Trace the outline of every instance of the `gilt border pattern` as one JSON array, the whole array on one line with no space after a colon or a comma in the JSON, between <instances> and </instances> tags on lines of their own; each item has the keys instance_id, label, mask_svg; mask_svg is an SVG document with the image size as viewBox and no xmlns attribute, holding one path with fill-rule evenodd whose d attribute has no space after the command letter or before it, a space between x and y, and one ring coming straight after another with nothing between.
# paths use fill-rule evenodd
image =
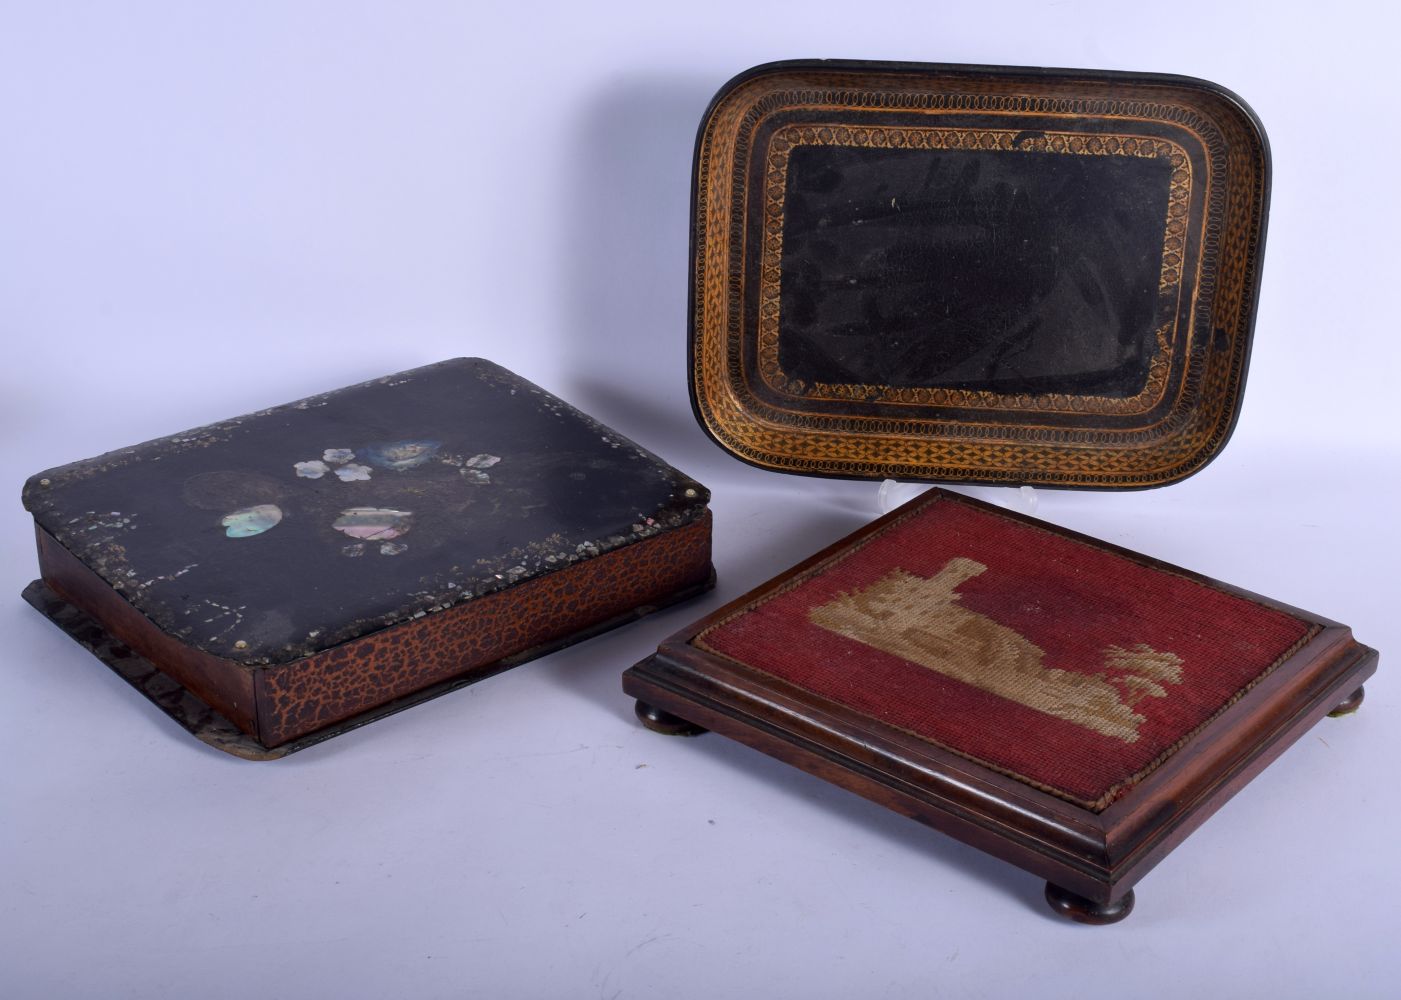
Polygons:
<instances>
[{"instance_id":1,"label":"gilt border pattern","mask_svg":"<svg viewBox=\"0 0 1401 1000\"><path fill-rule=\"evenodd\" d=\"M780 129L768 142L765 182L763 240L757 333L758 373L774 392L791 397L973 408L1104 413L1135 415L1149 411L1167 394L1174 322L1160 324L1155 331L1155 347L1143 389L1127 398L1066 394L1009 394L944 387L898 387L858 384L805 383L784 373L779 360L781 275L788 167L793 149L802 146L1026 152L1087 156L1125 156L1165 159L1172 165L1159 282L1159 297L1174 294L1181 285L1192 177L1190 159L1178 144L1163 139L1125 134L1042 133L1019 142L1019 131L959 128L792 125Z\"/></svg>"}]
</instances>

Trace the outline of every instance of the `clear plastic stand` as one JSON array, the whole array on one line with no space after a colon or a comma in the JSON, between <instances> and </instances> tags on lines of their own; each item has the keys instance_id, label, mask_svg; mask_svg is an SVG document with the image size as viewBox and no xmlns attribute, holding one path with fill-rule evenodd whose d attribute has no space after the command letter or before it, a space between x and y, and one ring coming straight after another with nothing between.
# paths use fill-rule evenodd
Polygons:
<instances>
[{"instance_id":1,"label":"clear plastic stand","mask_svg":"<svg viewBox=\"0 0 1401 1000\"><path fill-rule=\"evenodd\" d=\"M1019 488L1020 499L1025 513L1030 514L1035 514L1039 505L1039 496L1033 487L1028 485L1024 485Z\"/></svg>"},{"instance_id":2,"label":"clear plastic stand","mask_svg":"<svg viewBox=\"0 0 1401 1000\"><path fill-rule=\"evenodd\" d=\"M886 514L912 499L928 487L921 484L902 483L892 479L884 479L878 490L877 505L879 513ZM1032 486L1024 485L1017 490L1021 509L1028 514L1035 514L1039 505L1039 495Z\"/></svg>"},{"instance_id":3,"label":"clear plastic stand","mask_svg":"<svg viewBox=\"0 0 1401 1000\"><path fill-rule=\"evenodd\" d=\"M877 508L880 514L885 514L911 500L927 487L917 484L901 483L892 479L884 479L879 488L877 498Z\"/></svg>"}]
</instances>

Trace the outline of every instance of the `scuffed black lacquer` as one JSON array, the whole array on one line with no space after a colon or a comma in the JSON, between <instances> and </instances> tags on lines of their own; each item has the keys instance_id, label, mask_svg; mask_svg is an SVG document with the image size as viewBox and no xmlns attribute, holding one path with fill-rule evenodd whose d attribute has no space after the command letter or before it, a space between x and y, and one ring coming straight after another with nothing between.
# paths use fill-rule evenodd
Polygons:
<instances>
[{"instance_id":1,"label":"scuffed black lacquer","mask_svg":"<svg viewBox=\"0 0 1401 1000\"><path fill-rule=\"evenodd\" d=\"M699 484L542 389L488 361L458 358L45 471L27 482L23 499L36 518L45 583L58 597L81 610L265 745L278 745L397 699L533 649L553 648L705 586L709 578L708 492Z\"/></svg>"},{"instance_id":2,"label":"scuffed black lacquer","mask_svg":"<svg viewBox=\"0 0 1401 1000\"><path fill-rule=\"evenodd\" d=\"M789 160L783 238L779 360L786 373L807 383L935 386L1007 393L1059 392L1122 398L1137 395L1146 383L1158 323L1170 318L1176 302L1159 303L1159 288L1171 171L1167 160L982 151L803 146Z\"/></svg>"}]
</instances>

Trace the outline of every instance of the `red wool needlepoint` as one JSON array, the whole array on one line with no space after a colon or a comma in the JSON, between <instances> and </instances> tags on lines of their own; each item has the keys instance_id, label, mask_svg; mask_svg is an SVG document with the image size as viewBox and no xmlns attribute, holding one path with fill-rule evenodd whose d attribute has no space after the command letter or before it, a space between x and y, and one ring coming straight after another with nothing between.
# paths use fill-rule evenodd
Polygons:
<instances>
[{"instance_id":1,"label":"red wool needlepoint","mask_svg":"<svg viewBox=\"0 0 1401 1000\"><path fill-rule=\"evenodd\" d=\"M1288 614L1133 559L949 498L925 505L766 599L761 599L697 636L694 645L747 665L1081 805L1099 811L1121 796L1192 734L1313 634L1315 627Z\"/></svg>"}]
</instances>

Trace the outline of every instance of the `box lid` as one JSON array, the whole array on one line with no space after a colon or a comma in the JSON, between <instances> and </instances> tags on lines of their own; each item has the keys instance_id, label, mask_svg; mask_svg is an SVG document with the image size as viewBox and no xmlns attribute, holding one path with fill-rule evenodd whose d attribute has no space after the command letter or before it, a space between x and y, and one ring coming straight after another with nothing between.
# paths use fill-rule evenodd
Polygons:
<instances>
[{"instance_id":1,"label":"box lid","mask_svg":"<svg viewBox=\"0 0 1401 1000\"><path fill-rule=\"evenodd\" d=\"M22 498L38 524L163 631L200 650L249 667L289 661L600 555L704 516L709 495L701 485L537 386L486 360L457 358L41 472L27 481Z\"/></svg>"},{"instance_id":2,"label":"box lid","mask_svg":"<svg viewBox=\"0 0 1401 1000\"><path fill-rule=\"evenodd\" d=\"M1243 101L1213 83L1181 77L1086 71L849 62L788 62L757 67L724 86L707 111L698 136L693 187L690 381L696 418L719 445L746 461L772 470L834 476L1110 488L1156 487L1191 475L1220 453L1238 416L1250 349L1267 212L1270 156L1263 128Z\"/></svg>"}]
</instances>

